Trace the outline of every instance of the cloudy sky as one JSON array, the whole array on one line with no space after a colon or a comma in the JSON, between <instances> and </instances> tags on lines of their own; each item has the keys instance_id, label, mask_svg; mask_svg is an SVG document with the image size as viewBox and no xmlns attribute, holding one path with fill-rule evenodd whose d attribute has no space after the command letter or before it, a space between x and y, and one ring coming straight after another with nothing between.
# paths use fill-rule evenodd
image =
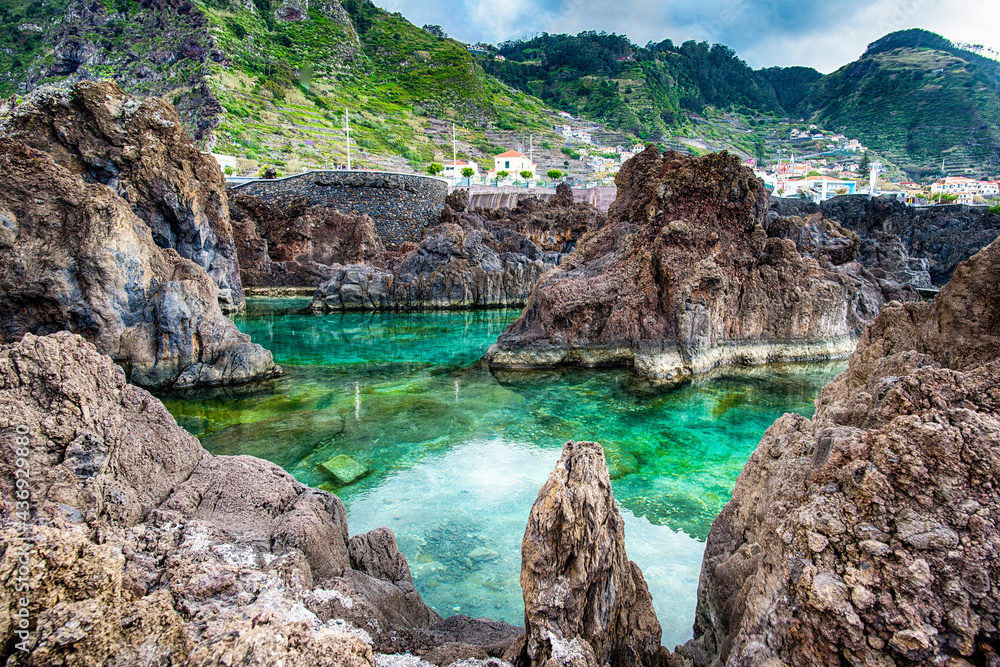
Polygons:
<instances>
[{"instance_id":1,"label":"cloudy sky","mask_svg":"<svg viewBox=\"0 0 1000 667\"><path fill-rule=\"evenodd\" d=\"M542 32L575 34L586 29L624 34L639 45L668 38L678 44L689 39L727 44L753 67L807 65L827 74L861 55L868 43L892 31L916 27L932 30L956 42L981 44L1000 52L1000 2L995 0L535 0L373 0L388 11L398 11L416 25L439 24L451 36L464 41L497 43Z\"/></svg>"}]
</instances>

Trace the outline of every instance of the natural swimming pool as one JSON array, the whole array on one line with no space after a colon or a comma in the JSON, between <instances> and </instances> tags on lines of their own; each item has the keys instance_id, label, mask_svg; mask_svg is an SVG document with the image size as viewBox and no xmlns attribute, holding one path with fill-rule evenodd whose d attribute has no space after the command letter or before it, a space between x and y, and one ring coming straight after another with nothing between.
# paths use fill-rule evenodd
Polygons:
<instances>
[{"instance_id":1,"label":"natural swimming pool","mask_svg":"<svg viewBox=\"0 0 1000 667\"><path fill-rule=\"evenodd\" d=\"M654 389L631 380L626 370L576 370L495 376L476 362L519 311L485 311L317 315L299 313L309 299L251 299L236 325L272 352L287 374L268 384L172 397L164 401L171 413L214 454L252 454L276 462L304 482L336 492L346 504L352 535L384 525L393 529L424 600L444 616L461 613L523 623L519 548L530 507L568 439L594 440L604 445L616 496L625 519L628 555L644 570L664 632L663 643L669 647L690 638L704 540L746 460L767 427L785 411L811 415L818 390L846 365L842 362L734 371L671 390ZM367 472L350 484L338 485L318 466L341 454L354 460Z\"/></svg>"}]
</instances>

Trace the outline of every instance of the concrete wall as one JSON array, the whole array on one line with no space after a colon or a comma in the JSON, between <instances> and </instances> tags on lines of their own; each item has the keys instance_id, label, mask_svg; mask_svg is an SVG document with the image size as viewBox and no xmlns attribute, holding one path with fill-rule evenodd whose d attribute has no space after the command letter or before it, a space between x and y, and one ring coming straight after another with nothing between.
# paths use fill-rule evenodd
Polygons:
<instances>
[{"instance_id":1,"label":"concrete wall","mask_svg":"<svg viewBox=\"0 0 1000 667\"><path fill-rule=\"evenodd\" d=\"M305 199L308 205L326 205L341 211L368 214L374 221L375 226L387 248L396 250L406 241L420 242L424 229L438 225L444 206L448 188L447 182L441 179L417 175L380 172L334 170L330 171L313 171L278 179L266 180L260 179L232 187L237 193L251 195L272 203L289 203L298 199Z\"/></svg>"},{"instance_id":2,"label":"concrete wall","mask_svg":"<svg viewBox=\"0 0 1000 667\"><path fill-rule=\"evenodd\" d=\"M460 186L452 189L468 189L470 193L470 206L475 207L481 207L493 209L515 207L520 200L530 196L537 196L544 201L555 194L555 188L550 188L503 186L498 187L492 186L475 185L464 188ZM573 188L574 202L591 204L603 212L607 212L610 205L616 198L617 190L616 186L600 186L591 188Z\"/></svg>"}]
</instances>

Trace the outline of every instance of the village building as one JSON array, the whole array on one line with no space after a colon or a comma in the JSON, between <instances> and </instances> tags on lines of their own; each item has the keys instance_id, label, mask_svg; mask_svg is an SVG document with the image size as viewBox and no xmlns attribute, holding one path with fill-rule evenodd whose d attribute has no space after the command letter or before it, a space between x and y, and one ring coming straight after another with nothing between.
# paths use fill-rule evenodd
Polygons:
<instances>
[{"instance_id":1,"label":"village building","mask_svg":"<svg viewBox=\"0 0 1000 667\"><path fill-rule=\"evenodd\" d=\"M537 168L536 164L523 154L517 151L511 150L498 155L494 156L494 168L488 171L488 178L494 179L499 172L506 172L514 177L518 177L522 171L527 171L531 172L530 178L535 178Z\"/></svg>"},{"instance_id":2,"label":"village building","mask_svg":"<svg viewBox=\"0 0 1000 667\"><path fill-rule=\"evenodd\" d=\"M441 175L445 178L456 179L465 178L462 173L464 169L469 168L473 169L473 173L472 178L477 178L480 176L478 166L475 162L468 162L460 160L450 161L444 164L444 169Z\"/></svg>"}]
</instances>

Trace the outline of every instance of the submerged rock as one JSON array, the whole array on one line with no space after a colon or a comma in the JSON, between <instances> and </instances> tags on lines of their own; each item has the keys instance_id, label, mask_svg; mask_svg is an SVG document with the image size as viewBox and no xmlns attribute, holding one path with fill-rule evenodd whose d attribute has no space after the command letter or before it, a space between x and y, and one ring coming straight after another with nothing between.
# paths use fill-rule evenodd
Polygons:
<instances>
[{"instance_id":1,"label":"submerged rock","mask_svg":"<svg viewBox=\"0 0 1000 667\"><path fill-rule=\"evenodd\" d=\"M849 664L882 665L941 664L993 664L1000 661L1000 565L995 558L1000 508L1000 470L995 463L1000 417L1000 242L995 242L958 267L932 302L887 305L864 333L846 371L821 392L813 419L788 414L772 424L740 475L731 500L714 523L707 540L693 640L680 649L688 664Z\"/></svg>"},{"instance_id":2,"label":"submerged rock","mask_svg":"<svg viewBox=\"0 0 1000 667\"><path fill-rule=\"evenodd\" d=\"M337 496L304 486L272 463L246 456L213 456L177 424L158 400L128 382L120 369L81 337L62 331L42 338L27 333L19 343L0 348L0 435L13 446L0 447L0 492L5 500L16 498L15 469L30 469L30 515L16 513L14 501L0 502L0 578L13 582L26 559L31 596L24 606L13 585L0 591L0 641L8 648L23 640L27 651L17 653L19 664L310 665L374 667L374 652L405 651L403 630L429 631L441 618L422 602L388 528L348 540L346 512ZM14 613L26 608L32 631L18 638Z\"/></svg>"},{"instance_id":3,"label":"submerged rock","mask_svg":"<svg viewBox=\"0 0 1000 667\"><path fill-rule=\"evenodd\" d=\"M255 344L221 313L217 297L218 289L203 268L154 243L150 229L110 187L85 180L54 161L50 155L0 135L0 170L5 174L0 199L0 342L15 342L28 332L39 335L67 329L85 336L123 367L131 382L152 388L183 388L241 383L280 374L270 352Z\"/></svg>"},{"instance_id":4,"label":"submerged rock","mask_svg":"<svg viewBox=\"0 0 1000 667\"><path fill-rule=\"evenodd\" d=\"M172 250L203 268L217 285L219 306L228 311L241 310L244 301L223 176L214 158L198 150L182 126L176 108L154 96L141 100L123 92L115 81L80 81L69 92L57 89L35 91L26 103L5 109L9 115L0 132L51 156L55 162L88 183L104 184L127 202L137 216L147 224L158 247Z\"/></svg>"},{"instance_id":5,"label":"submerged rock","mask_svg":"<svg viewBox=\"0 0 1000 667\"><path fill-rule=\"evenodd\" d=\"M355 480L368 472L367 468L351 457L346 455L341 454L330 459L320 464L320 468L336 482L340 484L349 484Z\"/></svg>"},{"instance_id":6,"label":"submerged rock","mask_svg":"<svg viewBox=\"0 0 1000 667\"><path fill-rule=\"evenodd\" d=\"M624 542L624 522L615 504L602 448L596 442L567 442L555 469L540 491L530 513L522 545L521 583L525 602L525 637L507 652L516 664L526 667L564 665L593 666L609 664L615 667L658 665L667 653L660 645L661 629L653 610L651 597L639 567L627 559Z\"/></svg>"},{"instance_id":7,"label":"submerged rock","mask_svg":"<svg viewBox=\"0 0 1000 667\"><path fill-rule=\"evenodd\" d=\"M538 282L520 318L511 324L485 356L491 368L517 370L571 365L594 366L631 366L637 374L659 381L674 382L723 364L826 359L849 355L864 325L874 317L884 300L881 287L852 260L858 240L833 222L813 239L812 256L804 256L790 237L792 230L766 231L768 195L762 183L735 157L724 153L694 158L649 149L627 162L616 178L618 198L609 211L608 222L599 232L583 237L576 250Z\"/></svg>"}]
</instances>

